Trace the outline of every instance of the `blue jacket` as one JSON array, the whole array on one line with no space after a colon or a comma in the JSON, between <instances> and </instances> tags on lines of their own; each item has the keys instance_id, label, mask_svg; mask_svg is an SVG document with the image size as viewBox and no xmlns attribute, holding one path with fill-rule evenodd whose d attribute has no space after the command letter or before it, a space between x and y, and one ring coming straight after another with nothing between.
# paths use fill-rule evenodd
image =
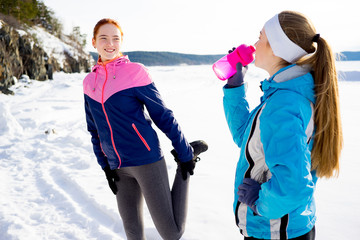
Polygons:
<instances>
[{"instance_id":1,"label":"blue jacket","mask_svg":"<svg viewBox=\"0 0 360 240\"><path fill-rule=\"evenodd\" d=\"M167 135L178 154L180 161L190 161L193 157L192 148L185 138L171 110L166 107L160 95L147 70L143 65L131 62L125 57L121 57L103 65L101 62L94 66L92 72L87 75L83 82L87 128L90 133L94 152L101 167L104 168L108 166L113 169L130 166L137 166L152 163L158 161L163 158L163 154L160 148L158 136L152 126L152 119L160 130ZM143 108L146 107L149 117Z\"/></svg>"},{"instance_id":2,"label":"blue jacket","mask_svg":"<svg viewBox=\"0 0 360 240\"><path fill-rule=\"evenodd\" d=\"M240 158L237 164L234 193L234 211L237 225L243 235L264 239L278 239L298 237L308 232L313 228L316 219L315 212L314 192L317 179L315 172L311 171L311 161L312 137L314 133L314 123L313 119L315 99L313 78L308 68L292 65L282 69L269 79L262 82L261 86L264 93L258 106L250 112L246 98L244 85L237 88L224 88L224 97L223 101L226 118L235 143L241 148ZM237 190L244 178L251 178L261 183L261 189L259 193L259 198L256 202L258 216L245 204L238 202Z\"/></svg>"}]
</instances>

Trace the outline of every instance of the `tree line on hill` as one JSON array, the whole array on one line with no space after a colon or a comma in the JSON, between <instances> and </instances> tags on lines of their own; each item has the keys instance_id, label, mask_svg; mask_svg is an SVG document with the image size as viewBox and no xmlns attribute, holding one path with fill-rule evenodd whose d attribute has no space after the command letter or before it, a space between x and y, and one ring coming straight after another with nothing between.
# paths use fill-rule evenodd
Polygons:
<instances>
[{"instance_id":1,"label":"tree line on hill","mask_svg":"<svg viewBox=\"0 0 360 240\"><path fill-rule=\"evenodd\" d=\"M132 51L130 52L124 52L123 54L128 56L132 62L138 62L143 64L147 66L160 66L183 65L198 65L213 64L224 55L204 55L186 54L170 52L160 52L138 51ZM360 61L360 52L351 52L348 51L337 54L337 59L341 61ZM90 53L96 62L98 58L98 54L95 52L90 52Z\"/></svg>"},{"instance_id":2,"label":"tree line on hill","mask_svg":"<svg viewBox=\"0 0 360 240\"><path fill-rule=\"evenodd\" d=\"M19 27L19 23L24 23L30 26L36 25L40 25L46 29L54 35L59 36L62 30L62 25L58 19L54 16L54 12L47 7L42 1L34 0L0 0L0 11L2 14L2 16L7 23L11 25L17 25L13 27Z\"/></svg>"},{"instance_id":3,"label":"tree line on hill","mask_svg":"<svg viewBox=\"0 0 360 240\"><path fill-rule=\"evenodd\" d=\"M160 52L138 51L132 51L130 52L124 52L123 54L128 56L132 62L138 62L143 64L147 66L162 66L183 65L199 65L212 64L224 55L204 55L186 54L170 52ZM95 52L90 52L90 53L96 62L98 58L98 54Z\"/></svg>"},{"instance_id":4,"label":"tree line on hill","mask_svg":"<svg viewBox=\"0 0 360 240\"><path fill-rule=\"evenodd\" d=\"M49 8L40 0L0 0L0 19L1 19L11 26L17 29L23 29L24 27L40 26L47 30L51 34L61 39L63 34L63 26L60 20L55 17L54 11ZM84 48L86 44L86 34L82 34L79 26L75 26L72 31L69 35L70 38L78 48Z\"/></svg>"}]
</instances>

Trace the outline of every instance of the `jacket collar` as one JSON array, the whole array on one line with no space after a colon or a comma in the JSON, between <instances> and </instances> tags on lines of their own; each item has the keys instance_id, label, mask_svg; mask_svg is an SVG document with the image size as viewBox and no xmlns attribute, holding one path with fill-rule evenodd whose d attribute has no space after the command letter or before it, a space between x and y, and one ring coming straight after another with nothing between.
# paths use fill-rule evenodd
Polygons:
<instances>
[{"instance_id":1,"label":"jacket collar","mask_svg":"<svg viewBox=\"0 0 360 240\"><path fill-rule=\"evenodd\" d=\"M108 65L109 63L113 66L117 65L121 63L126 63L130 61L127 55L121 55L123 56L115 57L115 58L108 61L104 62L101 61L101 57L99 57L99 58L96 65L94 66L93 66L92 70L93 72L97 70L96 69L100 68L99 67Z\"/></svg>"},{"instance_id":2,"label":"jacket collar","mask_svg":"<svg viewBox=\"0 0 360 240\"><path fill-rule=\"evenodd\" d=\"M261 82L261 88L265 95L262 98L263 101L279 89L290 90L302 95L308 99L315 104L314 81L311 72L311 68L308 66L301 66L295 64L287 66L281 69L271 77Z\"/></svg>"},{"instance_id":3,"label":"jacket collar","mask_svg":"<svg viewBox=\"0 0 360 240\"><path fill-rule=\"evenodd\" d=\"M304 66L300 66L295 64L291 64L293 65L290 65L281 69L270 78L271 79L278 83L287 81L292 79L297 78L306 74L310 72L310 67L306 65Z\"/></svg>"},{"instance_id":4,"label":"jacket collar","mask_svg":"<svg viewBox=\"0 0 360 240\"><path fill-rule=\"evenodd\" d=\"M99 57L97 64L92 68L92 72L95 72L95 78L92 89L94 91L96 90L96 86L97 82L98 74L101 70L99 71L97 70L102 68L101 67L102 65L105 69L108 64L109 64L111 71L112 69L113 78L116 79L116 66L120 64L130 62L130 61L126 55L125 56L121 55L123 56L118 57L103 63Z\"/></svg>"}]
</instances>

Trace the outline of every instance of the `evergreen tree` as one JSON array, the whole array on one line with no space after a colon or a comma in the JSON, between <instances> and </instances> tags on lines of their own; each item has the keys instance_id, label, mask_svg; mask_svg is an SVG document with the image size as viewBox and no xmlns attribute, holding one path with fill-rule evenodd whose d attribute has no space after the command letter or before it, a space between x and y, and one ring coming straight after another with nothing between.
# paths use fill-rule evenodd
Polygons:
<instances>
[{"instance_id":1,"label":"evergreen tree","mask_svg":"<svg viewBox=\"0 0 360 240\"><path fill-rule=\"evenodd\" d=\"M60 38L61 38L63 27L60 21L54 16L54 12L50 9L40 0L0 0L0 12L6 16L11 16L21 23L25 23L29 26L36 25L40 25L52 34ZM78 48L83 48L86 44L86 34L81 34L80 27L76 26L70 35L70 38L74 41L73 45Z\"/></svg>"},{"instance_id":2,"label":"evergreen tree","mask_svg":"<svg viewBox=\"0 0 360 240\"><path fill-rule=\"evenodd\" d=\"M81 34L80 27L78 26L74 26L72 32L70 35L70 39L73 41L72 45L77 48L80 49L84 48L86 45L86 39L87 35L85 34Z\"/></svg>"},{"instance_id":3,"label":"evergreen tree","mask_svg":"<svg viewBox=\"0 0 360 240\"><path fill-rule=\"evenodd\" d=\"M17 3L17 0L13 1L15 0L0 0L0 12L7 15L12 15L12 11L15 7Z\"/></svg>"}]
</instances>

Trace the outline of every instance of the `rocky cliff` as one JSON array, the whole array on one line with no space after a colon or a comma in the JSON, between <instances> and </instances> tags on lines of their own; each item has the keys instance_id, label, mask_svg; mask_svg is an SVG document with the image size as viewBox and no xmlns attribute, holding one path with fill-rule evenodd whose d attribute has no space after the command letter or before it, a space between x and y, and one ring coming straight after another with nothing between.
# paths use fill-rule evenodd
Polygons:
<instances>
[{"instance_id":1,"label":"rocky cliff","mask_svg":"<svg viewBox=\"0 0 360 240\"><path fill-rule=\"evenodd\" d=\"M0 20L0 92L7 94L13 93L8 88L12 86L23 74L28 75L31 79L42 80L52 79L53 72L59 71L63 71L68 73L79 72L83 71L88 72L93 61L90 55L83 52L82 49L76 49L70 46L59 39L51 42L56 44L50 47L54 49L49 48L49 44L45 42L43 38L36 35L33 29L23 30L15 29L4 22L5 21ZM53 35L51 38L55 38Z\"/></svg>"}]
</instances>

